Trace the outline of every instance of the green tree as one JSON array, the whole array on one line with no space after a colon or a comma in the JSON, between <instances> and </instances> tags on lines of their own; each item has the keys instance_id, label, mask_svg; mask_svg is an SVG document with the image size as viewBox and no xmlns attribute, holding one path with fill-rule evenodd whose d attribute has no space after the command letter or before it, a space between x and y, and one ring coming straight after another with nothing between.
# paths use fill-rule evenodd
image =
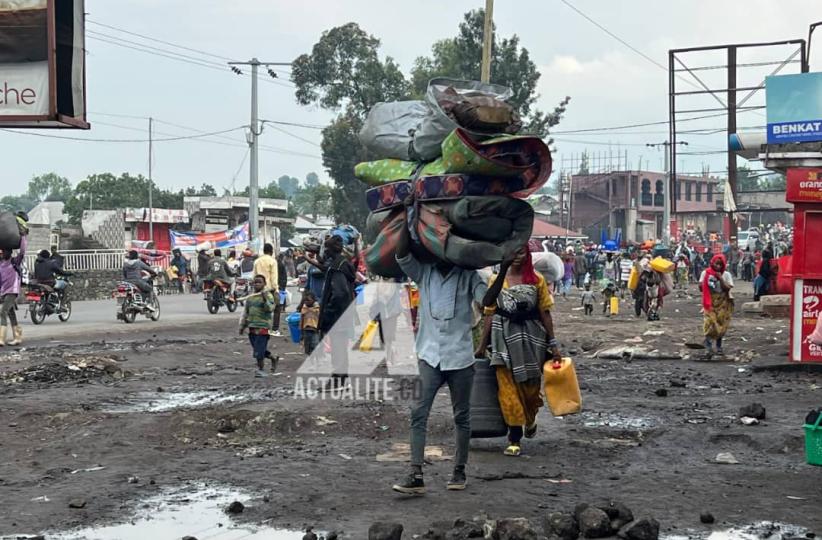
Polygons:
<instances>
[{"instance_id":1,"label":"green tree","mask_svg":"<svg viewBox=\"0 0 822 540\"><path fill-rule=\"evenodd\" d=\"M315 186L303 188L296 193L292 201L293 207L298 214L311 216L315 222L319 216L328 216L332 214L333 205L332 200L332 189L328 186L319 184Z\"/></svg>"},{"instance_id":2,"label":"green tree","mask_svg":"<svg viewBox=\"0 0 822 540\"><path fill-rule=\"evenodd\" d=\"M286 175L283 175L277 179L277 184L279 187L285 194L287 199L293 198L296 192L299 188L300 181L297 178Z\"/></svg>"},{"instance_id":3,"label":"green tree","mask_svg":"<svg viewBox=\"0 0 822 540\"><path fill-rule=\"evenodd\" d=\"M152 205L156 208L182 208L184 193L182 189L176 192L159 188L141 175L133 176L128 173L122 173L119 177L109 173L89 175L86 179L77 184L71 198L66 202L65 213L69 215L71 223L77 224L81 221L84 210L108 210L131 207L140 208L149 206L149 187L152 186Z\"/></svg>"},{"instance_id":4,"label":"green tree","mask_svg":"<svg viewBox=\"0 0 822 540\"><path fill-rule=\"evenodd\" d=\"M7 211L23 211L27 212L34 208L38 204L38 200L31 198L27 193L22 195L7 195L0 198L0 210Z\"/></svg>"},{"instance_id":5,"label":"green tree","mask_svg":"<svg viewBox=\"0 0 822 540\"><path fill-rule=\"evenodd\" d=\"M306 175L305 184L308 187L316 187L320 185L319 176L315 172L311 172Z\"/></svg>"},{"instance_id":6,"label":"green tree","mask_svg":"<svg viewBox=\"0 0 822 540\"><path fill-rule=\"evenodd\" d=\"M276 181L273 181L265 186L259 187L258 192L258 196L262 198L279 199L284 200L288 199L284 191L281 189ZM241 191L236 191L233 195L249 197L249 187L247 186Z\"/></svg>"},{"instance_id":7,"label":"green tree","mask_svg":"<svg viewBox=\"0 0 822 540\"><path fill-rule=\"evenodd\" d=\"M184 196L198 196L205 197L209 196L213 197L217 196L217 190L210 184L204 183L198 188L193 186L187 187L184 191Z\"/></svg>"},{"instance_id":8,"label":"green tree","mask_svg":"<svg viewBox=\"0 0 822 540\"><path fill-rule=\"evenodd\" d=\"M71 184L67 178L59 176L53 172L33 177L29 182L28 186L27 195L32 199L39 201L57 201L66 202L71 198L73 190Z\"/></svg>"},{"instance_id":9,"label":"green tree","mask_svg":"<svg viewBox=\"0 0 822 540\"><path fill-rule=\"evenodd\" d=\"M577 174L581 175L585 175L589 174L589 157L587 151L583 151L581 156L579 169Z\"/></svg>"},{"instance_id":10,"label":"green tree","mask_svg":"<svg viewBox=\"0 0 822 540\"><path fill-rule=\"evenodd\" d=\"M394 60L389 57L382 61L379 56L379 40L363 31L356 23L350 23L324 32L309 54L300 55L292 64L292 81L297 85L296 100L303 105L317 104L323 108L342 111L329 126L324 129L322 142L323 164L336 185L333 195L333 215L338 221L351 223L362 229L368 212L365 202L363 185L353 176L353 165L369 159L357 136L365 116L372 106L378 102L404 99L409 97L410 86Z\"/></svg>"},{"instance_id":11,"label":"green tree","mask_svg":"<svg viewBox=\"0 0 822 540\"><path fill-rule=\"evenodd\" d=\"M549 129L558 124L571 98L566 96L549 114L533 107L540 96L536 92L541 75L526 48L520 46L520 40L517 35L500 39L494 26L493 45L491 63L491 82L509 87L514 95L507 101L516 108L524 121L524 132L547 138ZM484 27L484 9L478 9L467 12L459 26L458 36L438 41L432 46L431 57L417 57L411 73L411 82L415 96L422 97L425 93L429 80L436 77L446 77L469 80L480 80Z\"/></svg>"}]
</instances>

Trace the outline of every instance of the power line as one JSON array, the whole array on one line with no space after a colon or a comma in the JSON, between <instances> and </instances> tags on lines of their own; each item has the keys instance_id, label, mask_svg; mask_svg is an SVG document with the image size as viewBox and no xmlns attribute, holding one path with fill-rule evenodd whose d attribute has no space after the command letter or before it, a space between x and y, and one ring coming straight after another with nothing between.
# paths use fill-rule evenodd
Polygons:
<instances>
[{"instance_id":1,"label":"power line","mask_svg":"<svg viewBox=\"0 0 822 540\"><path fill-rule=\"evenodd\" d=\"M210 60L200 59L174 51L153 46L93 31L89 31L89 38L94 40L144 53L153 55L201 67L228 73L224 65ZM276 79L264 78L263 81L272 84L287 88L295 88L295 85L289 82ZM239 73L244 76L249 76L248 74Z\"/></svg>"},{"instance_id":2,"label":"power line","mask_svg":"<svg viewBox=\"0 0 822 540\"><path fill-rule=\"evenodd\" d=\"M185 46L174 43L131 31L118 27L101 23L87 18L86 22L120 32L151 41L157 42L163 44L189 51L198 53L205 56L209 56L224 61L230 61L234 59L208 52L203 50Z\"/></svg>"},{"instance_id":3,"label":"power line","mask_svg":"<svg viewBox=\"0 0 822 540\"><path fill-rule=\"evenodd\" d=\"M85 138L46 134L29 131L20 131L2 128L0 131L37 137L89 142L124 143L148 143L149 139L116 139L94 138ZM196 135L170 137L162 139L153 139L153 142L169 142L183 140L200 139L207 137L231 132L243 129L247 126L240 126L234 128Z\"/></svg>"},{"instance_id":4,"label":"power line","mask_svg":"<svg viewBox=\"0 0 822 540\"><path fill-rule=\"evenodd\" d=\"M559 0L564 4L614 39L654 65L662 69L667 73L669 68L658 62L632 45L609 30L604 26L580 10L567 0ZM678 78L696 88L698 86L691 81L676 74Z\"/></svg>"}]
</instances>

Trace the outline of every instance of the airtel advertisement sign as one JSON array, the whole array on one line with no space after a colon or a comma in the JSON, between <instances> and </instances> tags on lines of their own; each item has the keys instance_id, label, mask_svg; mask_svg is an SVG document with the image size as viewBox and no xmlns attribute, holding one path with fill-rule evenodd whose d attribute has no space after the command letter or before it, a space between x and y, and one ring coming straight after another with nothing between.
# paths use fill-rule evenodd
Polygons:
<instances>
[{"instance_id":1,"label":"airtel advertisement sign","mask_svg":"<svg viewBox=\"0 0 822 540\"><path fill-rule=\"evenodd\" d=\"M0 127L64 127L87 128L85 104L84 4L84 0L0 0Z\"/></svg>"},{"instance_id":2,"label":"airtel advertisement sign","mask_svg":"<svg viewBox=\"0 0 822 540\"><path fill-rule=\"evenodd\" d=\"M793 309L792 320L792 360L803 362L822 362L822 345L815 344L811 339L822 311L822 280L809 280L797 279L794 283Z\"/></svg>"}]
</instances>

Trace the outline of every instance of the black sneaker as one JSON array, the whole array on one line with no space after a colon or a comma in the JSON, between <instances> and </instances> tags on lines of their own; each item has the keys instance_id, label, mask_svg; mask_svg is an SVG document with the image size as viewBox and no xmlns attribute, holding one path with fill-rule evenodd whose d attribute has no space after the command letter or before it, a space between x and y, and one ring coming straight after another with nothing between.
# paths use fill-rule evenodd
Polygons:
<instances>
[{"instance_id":1,"label":"black sneaker","mask_svg":"<svg viewBox=\"0 0 822 540\"><path fill-rule=\"evenodd\" d=\"M425 486L422 475L420 474L411 473L400 482L392 486L393 490L400 493L412 495L421 495L425 493Z\"/></svg>"},{"instance_id":2,"label":"black sneaker","mask_svg":"<svg viewBox=\"0 0 822 540\"><path fill-rule=\"evenodd\" d=\"M466 487L466 475L464 470L460 469L454 469L452 475L447 484L447 490L464 490Z\"/></svg>"}]
</instances>

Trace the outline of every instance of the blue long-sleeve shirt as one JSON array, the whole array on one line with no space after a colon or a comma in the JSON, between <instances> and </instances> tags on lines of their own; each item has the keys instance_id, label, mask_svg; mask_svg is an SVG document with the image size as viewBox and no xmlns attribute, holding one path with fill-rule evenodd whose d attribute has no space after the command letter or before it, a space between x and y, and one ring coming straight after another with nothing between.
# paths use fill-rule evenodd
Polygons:
<instances>
[{"instance_id":1,"label":"blue long-sleeve shirt","mask_svg":"<svg viewBox=\"0 0 822 540\"><path fill-rule=\"evenodd\" d=\"M446 371L462 369L474 365L474 350L471 331L473 318L472 301L481 302L487 290L487 285L478 272L455 267L445 276L433 265L420 263L410 254L403 258L396 259L406 275L418 284L420 295L420 301L418 314L419 328L416 338L416 348L417 356L433 367Z\"/></svg>"}]
</instances>

